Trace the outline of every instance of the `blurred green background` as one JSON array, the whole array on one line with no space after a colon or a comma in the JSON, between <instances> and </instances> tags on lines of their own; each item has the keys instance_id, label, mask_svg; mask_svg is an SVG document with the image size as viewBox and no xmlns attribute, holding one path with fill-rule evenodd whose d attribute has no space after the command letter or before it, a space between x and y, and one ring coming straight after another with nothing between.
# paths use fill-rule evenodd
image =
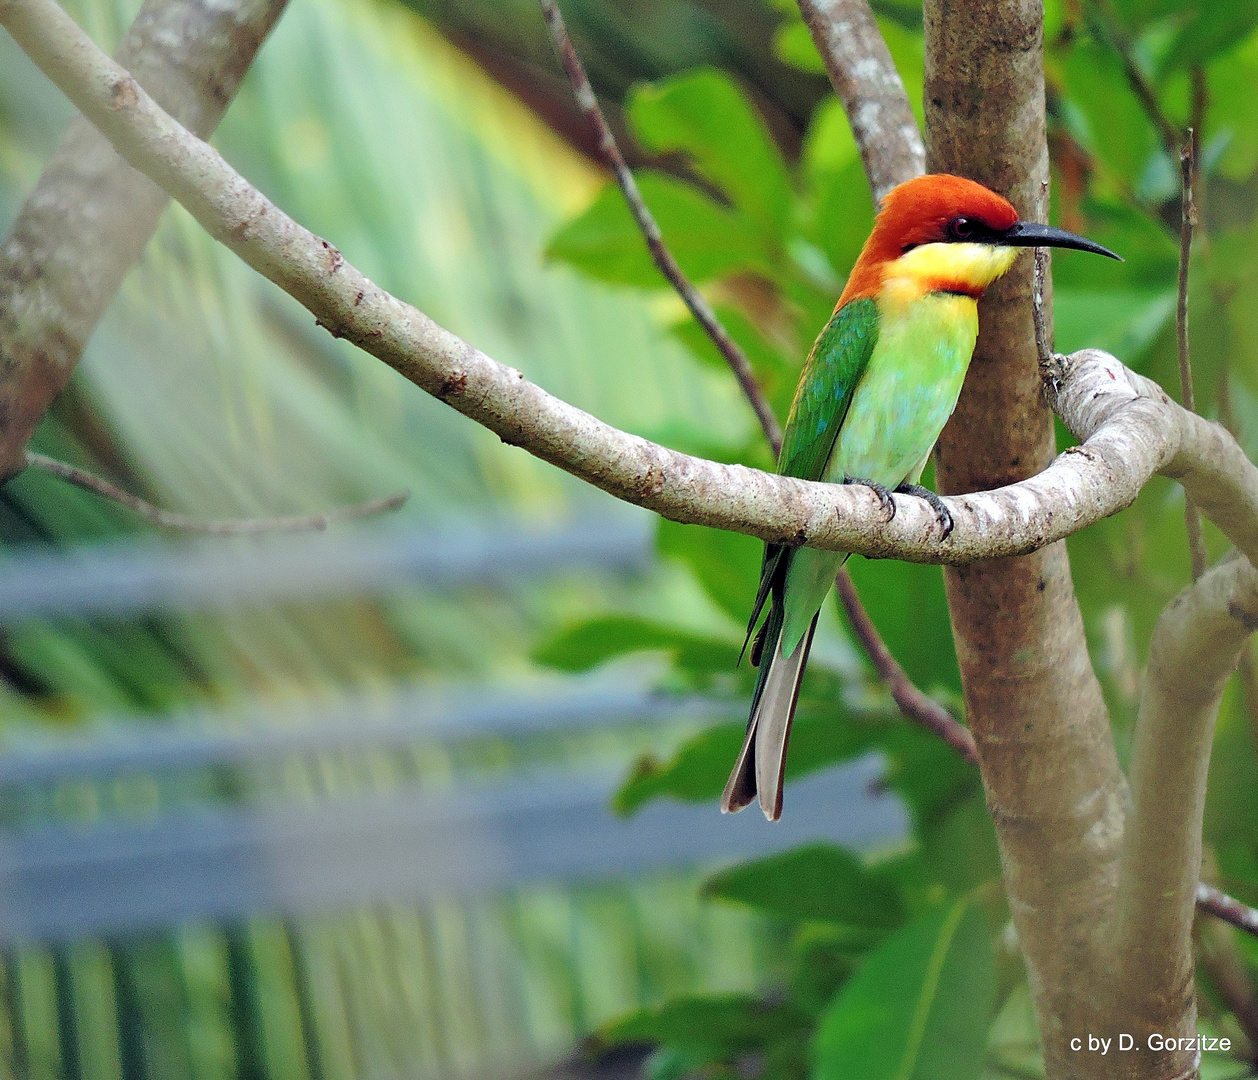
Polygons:
<instances>
[{"instance_id":1,"label":"blurred green background","mask_svg":"<svg viewBox=\"0 0 1258 1080\"><path fill-rule=\"evenodd\" d=\"M499 441L313 325L310 316L211 242L178 207L169 212L36 439L36 449L86 466L163 505L203 517L302 513L407 488L413 496L396 521L346 532L350 542L396 529L523 535L592 520L654 530L654 558L635 566L558 565L531 577L171 608L9 616L0 628L0 737L10 749L119 732L189 731L206 714L229 730L258 731L277 708L289 726L336 703L471 686L522 697L584 674L716 704L730 719L481 739L472 748L428 743L400 754L330 753L176 779L129 774L5 788L0 821L10 831L155 819L178 807L318 800L531 775L541 764L620 773L616 810L631 816L658 799L714 805L739 742L751 673L735 664L760 562L748 538L650 521ZM969 1078L1042 1076L1029 997L1000 892L998 860L976 773L902 719L827 607L792 746L793 778L875 753L909 820L907 835L858 851L817 843L742 866L697 866L296 915L270 911L125 934L0 942L0 1077L476 1078L551 1070L585 1041L570 1069L724 1078ZM615 188L597 166L531 0L298 0L268 42L214 141L238 170L382 285L545 388L612 423L690 452L767 467L770 458L732 378L656 273ZM569 0L564 14L669 243L740 341L784 416L806 348L829 315L874 213L851 135L796 10L787 0ZM1178 166L1131 86L1134 69L1177 129L1199 119L1204 149L1190 314L1198 409L1233 426L1252 457L1258 438L1258 3L1048 2L1046 29L1054 219L1122 253L1122 266L1065 253L1054 257L1057 347L1102 346L1175 392L1174 310L1179 218ZM1069 542L1090 641L1124 756L1156 613L1189 579L1180 488L1156 479L1133 508ZM152 551L153 535L125 512L32 470L0 491L0 572L16 572L40 551ZM961 715L960 690L939 569L852 559L851 570L884 637L916 682ZM1258 902L1258 718L1233 685L1220 718L1207 813L1208 866L1225 889ZM71 110L7 39L0 40L0 224L12 220ZM1202 1029L1231 1037L1237 1053L1205 1060L1204 1076L1246 1076L1258 1054L1231 1000L1203 964ZM874 6L919 118L922 78L921 9L903 0ZM77 0L70 9L101 45L113 47L135 11L132 3ZM1252 981L1258 945L1230 938L1223 949Z\"/></svg>"}]
</instances>

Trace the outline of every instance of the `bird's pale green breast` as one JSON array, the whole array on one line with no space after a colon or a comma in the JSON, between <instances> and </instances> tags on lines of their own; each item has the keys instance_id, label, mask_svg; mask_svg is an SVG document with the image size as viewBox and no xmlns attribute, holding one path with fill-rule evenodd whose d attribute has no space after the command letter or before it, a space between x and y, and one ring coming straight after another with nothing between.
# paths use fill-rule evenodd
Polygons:
<instances>
[{"instance_id":1,"label":"bird's pale green breast","mask_svg":"<svg viewBox=\"0 0 1258 1080\"><path fill-rule=\"evenodd\" d=\"M905 481L916 482L937 439L954 408L974 349L978 329L976 300L967 295L935 292L900 302L885 295L877 300L877 339L852 394L821 478L839 484L847 477L874 481L892 489ZM796 549L787 572L782 649L788 655L807 631L846 555L810 548Z\"/></svg>"},{"instance_id":2,"label":"bird's pale green breast","mask_svg":"<svg viewBox=\"0 0 1258 1080\"><path fill-rule=\"evenodd\" d=\"M824 480L841 483L845 476L858 477L894 487L908 480L915 482L933 446L955 406L973 351L977 334L977 304L971 296L948 293L930 293L903 304L879 298L879 337L861 377L824 472Z\"/></svg>"}]
</instances>

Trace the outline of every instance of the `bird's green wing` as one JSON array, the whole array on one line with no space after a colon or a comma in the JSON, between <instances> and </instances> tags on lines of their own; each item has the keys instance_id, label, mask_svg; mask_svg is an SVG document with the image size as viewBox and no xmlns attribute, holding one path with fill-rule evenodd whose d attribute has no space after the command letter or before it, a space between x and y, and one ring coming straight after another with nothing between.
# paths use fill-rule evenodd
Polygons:
<instances>
[{"instance_id":1,"label":"bird's green wing","mask_svg":"<svg viewBox=\"0 0 1258 1080\"><path fill-rule=\"evenodd\" d=\"M851 301L836 311L817 339L806 361L788 420L778 464L778 473L809 480L820 480L852 399L855 388L866 367L877 338L879 317L875 301L869 297Z\"/></svg>"},{"instance_id":2,"label":"bird's green wing","mask_svg":"<svg viewBox=\"0 0 1258 1080\"><path fill-rule=\"evenodd\" d=\"M778 473L807 480L821 479L856 388L872 353L878 336L879 312L872 297L853 300L838 309L820 334L807 358L789 415L778 463ZM763 608L774 581L785 568L786 554L792 549L767 544L759 587L748 630L749 636Z\"/></svg>"}]
</instances>

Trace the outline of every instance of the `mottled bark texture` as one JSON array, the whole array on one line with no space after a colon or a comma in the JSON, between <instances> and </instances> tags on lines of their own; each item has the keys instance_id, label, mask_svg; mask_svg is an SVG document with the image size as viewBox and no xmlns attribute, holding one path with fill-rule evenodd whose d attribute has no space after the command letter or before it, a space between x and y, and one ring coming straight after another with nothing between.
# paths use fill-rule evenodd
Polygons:
<instances>
[{"instance_id":1,"label":"mottled bark texture","mask_svg":"<svg viewBox=\"0 0 1258 1080\"><path fill-rule=\"evenodd\" d=\"M1112 1064L1099 1055L1072 1053L1069 1040L1095 1030L1106 1013L1106 948L1122 839L1126 786L1116 758L1101 690L1090 661L1064 543L1055 543L1031 555L944 572L970 728L975 735L988 801L1000 842L1006 889L1027 965L1043 1038L1049 1077L1099 1076ZM1049 168L1045 128L1041 0L925 0L927 170L966 175L1007 196L1026 219L1046 221ZM980 303L980 337L958 407L937 448L937 479L942 492L983 490L1033 475L1048 465L1055 451L1052 418L1041 392L1031 313L1032 259L1028 254Z\"/></svg>"},{"instance_id":2,"label":"mottled bark texture","mask_svg":"<svg viewBox=\"0 0 1258 1080\"><path fill-rule=\"evenodd\" d=\"M55 397L66 385L93 330L152 235L170 196L126 163L88 120L76 115L0 249L0 478L8 478L25 467L24 447ZM115 57L164 108L200 137L208 137L217 126L261 44L281 14L286 0L147 0L119 46Z\"/></svg>"},{"instance_id":3,"label":"mottled bark texture","mask_svg":"<svg viewBox=\"0 0 1258 1080\"><path fill-rule=\"evenodd\" d=\"M799 0L799 8L828 70L828 75L851 125L875 202L879 202L893 187L925 171L925 149L902 82L867 0Z\"/></svg>"}]
</instances>

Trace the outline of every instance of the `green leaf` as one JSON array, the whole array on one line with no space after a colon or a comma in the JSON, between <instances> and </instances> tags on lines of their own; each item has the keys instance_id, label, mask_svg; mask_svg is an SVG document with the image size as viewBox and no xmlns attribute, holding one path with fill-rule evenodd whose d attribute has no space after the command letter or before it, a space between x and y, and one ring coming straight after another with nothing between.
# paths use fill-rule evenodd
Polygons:
<instances>
[{"instance_id":1,"label":"green leaf","mask_svg":"<svg viewBox=\"0 0 1258 1080\"><path fill-rule=\"evenodd\" d=\"M826 74L825 63L815 45L807 25L801 20L789 21L780 26L774 34L773 50L778 59L787 65L810 74Z\"/></svg>"},{"instance_id":2,"label":"green leaf","mask_svg":"<svg viewBox=\"0 0 1258 1080\"><path fill-rule=\"evenodd\" d=\"M1077 43L1065 61L1062 85L1073 108L1064 112L1073 134L1092 154L1128 184L1134 184L1151 153L1160 152L1158 134L1130 89L1121 62L1111 48L1086 38Z\"/></svg>"},{"instance_id":3,"label":"green leaf","mask_svg":"<svg viewBox=\"0 0 1258 1080\"><path fill-rule=\"evenodd\" d=\"M657 534L657 545L661 554L678 560L688 566L710 597L740 625L747 619L754 601L764 546L760 540L740 534L694 525L685 525L661 519Z\"/></svg>"},{"instance_id":4,"label":"green leaf","mask_svg":"<svg viewBox=\"0 0 1258 1080\"><path fill-rule=\"evenodd\" d=\"M848 570L858 587L870 616L890 650L916 684L928 692L940 687L956 693L960 692L960 678L940 567L854 557L847 562Z\"/></svg>"},{"instance_id":5,"label":"green leaf","mask_svg":"<svg viewBox=\"0 0 1258 1080\"><path fill-rule=\"evenodd\" d=\"M1209 107L1203 127L1210 141L1220 137L1228 139L1226 148L1217 166L1218 172L1230 179L1239 182L1245 182L1258 165L1258 95L1253 88L1258 87L1258 34L1254 34L1234 53L1211 64L1208 71Z\"/></svg>"},{"instance_id":6,"label":"green leaf","mask_svg":"<svg viewBox=\"0 0 1258 1080\"><path fill-rule=\"evenodd\" d=\"M808 1022L807 1015L789 1003L768 1003L751 995L729 994L704 997L680 997L654 1008L643 1009L607 1026L598 1035L599 1040L608 1045L631 1043L661 1043L677 1049L707 1051L718 1057L761 1047L771 1041L802 1033Z\"/></svg>"},{"instance_id":7,"label":"green leaf","mask_svg":"<svg viewBox=\"0 0 1258 1080\"><path fill-rule=\"evenodd\" d=\"M831 96L822 101L814 111L804 138L801 160L805 180L812 188L832 177L858 158L859 152L844 109L838 98Z\"/></svg>"},{"instance_id":8,"label":"green leaf","mask_svg":"<svg viewBox=\"0 0 1258 1080\"><path fill-rule=\"evenodd\" d=\"M1157 291L1059 289L1054 291L1053 306L1056 348L1065 354L1086 347L1104 349L1130 365L1142 354L1173 317L1176 304L1176 291L1174 287Z\"/></svg>"},{"instance_id":9,"label":"green leaf","mask_svg":"<svg viewBox=\"0 0 1258 1080\"><path fill-rule=\"evenodd\" d=\"M825 843L803 847L731 868L708 878L703 887L706 894L795 918L829 921L879 929L898 925L903 915L895 889L848 851Z\"/></svg>"},{"instance_id":10,"label":"green leaf","mask_svg":"<svg viewBox=\"0 0 1258 1080\"><path fill-rule=\"evenodd\" d=\"M873 225L874 211L872 196L862 162L856 158L849 161L843 168L819 182L813 231L815 242L820 246L836 273L844 277L850 272Z\"/></svg>"},{"instance_id":11,"label":"green leaf","mask_svg":"<svg viewBox=\"0 0 1258 1080\"><path fill-rule=\"evenodd\" d=\"M719 799L738 753L745 733L745 723L733 722L715 726L687 740L668 761L662 762L651 753L640 757L613 798L613 807L618 814L630 815L652 799L667 796L686 802L702 802Z\"/></svg>"},{"instance_id":12,"label":"green leaf","mask_svg":"<svg viewBox=\"0 0 1258 1080\"><path fill-rule=\"evenodd\" d=\"M920 726L904 721L888 726L879 744L889 760L886 785L900 795L909 807L920 836L944 815L981 787L978 771L935 734Z\"/></svg>"},{"instance_id":13,"label":"green leaf","mask_svg":"<svg viewBox=\"0 0 1258 1080\"><path fill-rule=\"evenodd\" d=\"M1158 73L1160 78L1176 70L1188 70L1234 48L1250 34L1258 22L1258 0L1212 0L1208 3L1201 3L1174 37L1166 51Z\"/></svg>"},{"instance_id":14,"label":"green leaf","mask_svg":"<svg viewBox=\"0 0 1258 1080\"><path fill-rule=\"evenodd\" d=\"M692 281L703 282L735 270L763 265L768 258L752 224L744 214L723 207L688 184L660 174L645 172L637 174L639 188L677 262ZM562 226L550 239L546 257L571 265L591 277L608 282L644 287L660 287L666 283L652 261L647 245L617 186L607 185L588 209Z\"/></svg>"},{"instance_id":15,"label":"green leaf","mask_svg":"<svg viewBox=\"0 0 1258 1080\"><path fill-rule=\"evenodd\" d=\"M715 726L685 741L669 761L663 762L648 754L639 759L612 801L617 813L629 815L654 798L666 796L688 802L715 801L721 795L745 735L745 723L735 722ZM879 720L852 716L832 706L820 710L802 702L793 724L786 776L789 782L830 765L853 758L874 747L887 726ZM805 681L815 681L816 675L810 672Z\"/></svg>"},{"instance_id":16,"label":"green leaf","mask_svg":"<svg viewBox=\"0 0 1258 1080\"><path fill-rule=\"evenodd\" d=\"M739 648L733 642L699 636L670 626L631 616L605 616L591 619L563 629L534 649L531 656L538 662L560 670L575 672L587 671L612 658L637 651L660 650L672 653L681 666L703 671L733 671L737 663Z\"/></svg>"},{"instance_id":17,"label":"green leaf","mask_svg":"<svg viewBox=\"0 0 1258 1080\"><path fill-rule=\"evenodd\" d=\"M636 136L647 149L657 153L685 153L699 172L725 193L735 207L754 221L763 239L775 247L780 246L790 213L791 187L785 163L762 120L753 109L745 94L729 75L715 69L703 68L639 87L631 94L625 111Z\"/></svg>"},{"instance_id":18,"label":"green leaf","mask_svg":"<svg viewBox=\"0 0 1258 1080\"><path fill-rule=\"evenodd\" d=\"M995 983L993 949L983 911L966 898L929 913L892 935L868 956L822 1017L815 1039L813 1080L972 1080L980 1075L992 1011Z\"/></svg>"}]
</instances>

